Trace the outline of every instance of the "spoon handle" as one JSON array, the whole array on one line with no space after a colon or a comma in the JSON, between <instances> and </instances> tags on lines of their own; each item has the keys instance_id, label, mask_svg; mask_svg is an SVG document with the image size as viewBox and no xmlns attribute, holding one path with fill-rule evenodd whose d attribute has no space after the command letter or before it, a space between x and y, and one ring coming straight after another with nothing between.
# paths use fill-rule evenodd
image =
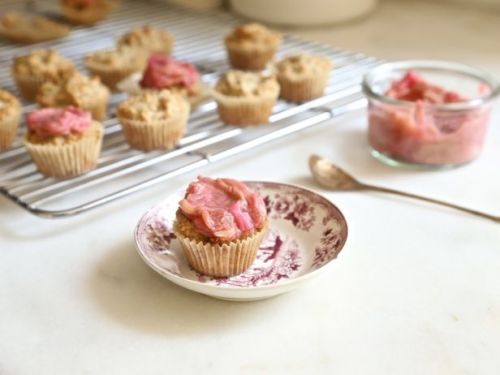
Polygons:
<instances>
[{"instance_id":1,"label":"spoon handle","mask_svg":"<svg viewBox=\"0 0 500 375\"><path fill-rule=\"evenodd\" d=\"M454 204L439 200L410 193L405 192L388 188L371 185L363 184L361 185L364 190L368 190L402 196L435 204L458 210L477 216L494 221L495 222L500 223L500 216L496 216Z\"/></svg>"}]
</instances>

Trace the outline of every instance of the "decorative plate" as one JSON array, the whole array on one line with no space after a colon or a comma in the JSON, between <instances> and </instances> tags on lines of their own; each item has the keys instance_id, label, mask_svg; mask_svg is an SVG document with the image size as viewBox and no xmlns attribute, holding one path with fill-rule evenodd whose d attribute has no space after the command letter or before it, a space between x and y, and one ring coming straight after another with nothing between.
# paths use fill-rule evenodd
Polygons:
<instances>
[{"instance_id":1,"label":"decorative plate","mask_svg":"<svg viewBox=\"0 0 500 375\"><path fill-rule=\"evenodd\" d=\"M268 212L269 230L260 247L255 261L247 271L239 275L226 278L216 278L199 274L190 267L172 230L178 203L184 195L183 191L171 196L163 202L147 211L138 222L135 232L135 238L139 254L150 267L169 280L182 287L216 298L241 301L263 299L289 291L323 271L335 259L342 249L347 238L347 224L344 217L338 208L325 198L309 190L285 184L270 182L245 182L253 189L257 190L264 199Z\"/></svg>"}]
</instances>

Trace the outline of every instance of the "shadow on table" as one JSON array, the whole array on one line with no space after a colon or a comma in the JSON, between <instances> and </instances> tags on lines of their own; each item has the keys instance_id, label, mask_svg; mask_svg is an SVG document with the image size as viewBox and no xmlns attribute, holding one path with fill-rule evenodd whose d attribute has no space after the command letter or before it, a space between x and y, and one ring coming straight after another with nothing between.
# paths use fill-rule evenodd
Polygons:
<instances>
[{"instance_id":1,"label":"shadow on table","mask_svg":"<svg viewBox=\"0 0 500 375\"><path fill-rule=\"evenodd\" d=\"M108 250L90 275L89 284L89 294L94 303L112 320L136 330L163 335L198 335L202 333L220 332L242 324L247 324L254 319L262 319L262 311L270 309L272 304L281 304L285 296L263 301L249 303L221 301L198 294L179 287L163 278L147 267L136 252L132 241L127 241Z\"/></svg>"}]
</instances>

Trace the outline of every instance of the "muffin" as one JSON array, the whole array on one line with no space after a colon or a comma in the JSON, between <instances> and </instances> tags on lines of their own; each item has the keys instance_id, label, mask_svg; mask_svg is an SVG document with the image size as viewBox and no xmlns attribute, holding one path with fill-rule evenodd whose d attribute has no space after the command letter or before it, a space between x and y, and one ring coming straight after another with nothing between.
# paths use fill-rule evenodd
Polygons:
<instances>
[{"instance_id":1,"label":"muffin","mask_svg":"<svg viewBox=\"0 0 500 375\"><path fill-rule=\"evenodd\" d=\"M27 116L28 131L24 139L24 144L39 172L48 177L66 178L80 175L94 168L97 163L101 148L103 135L103 128L101 124L92 120L90 112L74 107L64 108L45 108L34 111Z\"/></svg>"},{"instance_id":2,"label":"muffin","mask_svg":"<svg viewBox=\"0 0 500 375\"><path fill-rule=\"evenodd\" d=\"M116 91L118 83L132 74L143 70L146 64L147 54L143 50L127 47L121 47L117 49L111 50L98 51L90 54L85 57L85 65L92 74L98 76L105 85L113 91Z\"/></svg>"},{"instance_id":3,"label":"muffin","mask_svg":"<svg viewBox=\"0 0 500 375\"><path fill-rule=\"evenodd\" d=\"M35 50L28 54L15 58L12 67L12 73L19 89L20 93L28 100L34 100L37 94L39 88L44 81L58 81L67 77L74 73L76 69L71 61L53 50Z\"/></svg>"},{"instance_id":4,"label":"muffin","mask_svg":"<svg viewBox=\"0 0 500 375\"><path fill-rule=\"evenodd\" d=\"M147 66L143 74L139 84L141 90L160 90L167 89L171 91L177 92L186 97L192 106L198 104L203 98L202 88L199 74L195 66L189 63L176 60L164 54L153 54L149 57Z\"/></svg>"},{"instance_id":5,"label":"muffin","mask_svg":"<svg viewBox=\"0 0 500 375\"><path fill-rule=\"evenodd\" d=\"M170 149L175 146L185 133L190 109L190 105L181 94L165 90L160 91L147 91L135 96L131 96L117 107L117 116L122 125L125 138L128 143L131 147L139 150L148 151L159 149Z\"/></svg>"},{"instance_id":6,"label":"muffin","mask_svg":"<svg viewBox=\"0 0 500 375\"><path fill-rule=\"evenodd\" d=\"M67 36L71 30L68 26L52 21L45 17L41 16L33 16L26 14L12 11L4 14L0 19L0 35L13 42L20 43L36 43L61 38Z\"/></svg>"},{"instance_id":7,"label":"muffin","mask_svg":"<svg viewBox=\"0 0 500 375\"><path fill-rule=\"evenodd\" d=\"M21 113L21 106L17 98L8 92L0 89L0 151L4 150L10 147L16 135L16 132L20 121Z\"/></svg>"},{"instance_id":8,"label":"muffin","mask_svg":"<svg viewBox=\"0 0 500 375\"><path fill-rule=\"evenodd\" d=\"M245 70L261 70L265 68L267 63L271 61L277 50L281 42L281 35L268 29L263 25L256 23L250 23L238 27L225 37L225 44L231 66L236 69Z\"/></svg>"},{"instance_id":9,"label":"muffin","mask_svg":"<svg viewBox=\"0 0 500 375\"><path fill-rule=\"evenodd\" d=\"M61 5L64 17L71 23L79 25L92 25L106 18L111 11L120 3L116 0L61 0Z\"/></svg>"},{"instance_id":10,"label":"muffin","mask_svg":"<svg viewBox=\"0 0 500 375\"><path fill-rule=\"evenodd\" d=\"M322 56L306 54L300 54L298 55L290 56L277 63L276 68L276 76L281 88L280 97L291 102L301 102L322 96L329 77L332 64L330 60Z\"/></svg>"},{"instance_id":11,"label":"muffin","mask_svg":"<svg viewBox=\"0 0 500 375\"><path fill-rule=\"evenodd\" d=\"M192 268L202 274L218 277L226 277L239 274L248 269L254 260L267 228L267 216L265 204L261 196L243 183L232 179L198 177L197 181L193 182L188 186L184 198L180 201L174 225L174 232L182 247L189 263Z\"/></svg>"},{"instance_id":12,"label":"muffin","mask_svg":"<svg viewBox=\"0 0 500 375\"><path fill-rule=\"evenodd\" d=\"M123 46L141 48L150 53L160 53L171 54L172 52L174 40L173 36L168 32L163 30L157 29L148 25L144 25L133 29L121 36L117 43L119 47Z\"/></svg>"},{"instance_id":13,"label":"muffin","mask_svg":"<svg viewBox=\"0 0 500 375\"><path fill-rule=\"evenodd\" d=\"M45 82L40 88L36 100L39 105L43 107L58 107L73 106L81 108L90 112L95 120L103 120L106 116L107 105L110 93L107 87L102 84L98 77L90 78L76 72L66 79L56 82Z\"/></svg>"},{"instance_id":14,"label":"muffin","mask_svg":"<svg viewBox=\"0 0 500 375\"><path fill-rule=\"evenodd\" d=\"M228 71L217 83L213 91L213 95L217 103L217 109L221 120L228 124L243 126L256 125L267 123L280 92L280 88L274 76L270 76L259 73L236 71Z\"/></svg>"}]
</instances>

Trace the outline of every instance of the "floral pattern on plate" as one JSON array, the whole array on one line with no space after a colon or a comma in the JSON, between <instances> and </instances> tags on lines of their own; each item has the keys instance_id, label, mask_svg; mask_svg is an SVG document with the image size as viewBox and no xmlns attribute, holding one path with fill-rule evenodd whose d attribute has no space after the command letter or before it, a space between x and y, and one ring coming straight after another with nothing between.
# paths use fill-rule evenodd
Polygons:
<instances>
[{"instance_id":1,"label":"floral pattern on plate","mask_svg":"<svg viewBox=\"0 0 500 375\"><path fill-rule=\"evenodd\" d=\"M174 282L189 289L221 298L239 299L238 290L258 290L266 287L265 296L278 294L291 288L280 288L280 286L304 279L336 258L344 245L347 237L347 225L343 216L336 206L325 198L311 191L289 185L270 182L246 182L254 189L258 190L264 199L268 213L269 230L260 247L256 259L250 268L242 274L226 278L209 277L196 272L189 266L173 232L173 224L179 200L182 198L183 192L174 195L150 210L141 218L136 229L136 240L139 253L148 265L165 277ZM276 287L276 294L268 292L271 287ZM252 299L259 298L259 293L252 293ZM217 290L226 289L220 296Z\"/></svg>"}]
</instances>

